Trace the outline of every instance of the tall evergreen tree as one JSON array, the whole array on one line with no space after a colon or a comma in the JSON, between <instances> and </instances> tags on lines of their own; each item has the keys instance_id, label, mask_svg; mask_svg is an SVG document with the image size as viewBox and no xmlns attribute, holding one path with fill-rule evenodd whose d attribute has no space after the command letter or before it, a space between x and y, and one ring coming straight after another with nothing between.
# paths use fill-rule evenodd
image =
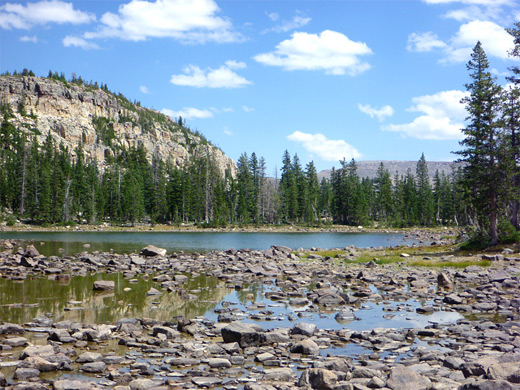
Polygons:
<instances>
[{"instance_id":1,"label":"tall evergreen tree","mask_svg":"<svg viewBox=\"0 0 520 390\"><path fill-rule=\"evenodd\" d=\"M501 89L489 70L489 63L485 52L479 41L474 48L467 66L471 80L466 86L471 95L463 99L468 113L467 121L468 125L462 130L466 138L460 142L463 149L457 152L465 163L465 182L471 190L471 198L477 212L478 220L481 229L486 229L492 244L498 244L498 232L497 228L498 216L498 194L501 184L499 136L502 125L500 120L501 100Z\"/></svg>"}]
</instances>

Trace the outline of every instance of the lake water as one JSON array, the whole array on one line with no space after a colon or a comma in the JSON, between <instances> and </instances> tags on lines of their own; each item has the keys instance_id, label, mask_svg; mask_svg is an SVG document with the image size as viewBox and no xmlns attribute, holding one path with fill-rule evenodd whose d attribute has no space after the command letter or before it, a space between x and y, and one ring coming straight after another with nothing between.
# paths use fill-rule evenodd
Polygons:
<instances>
[{"instance_id":1,"label":"lake water","mask_svg":"<svg viewBox=\"0 0 520 390\"><path fill-rule=\"evenodd\" d=\"M112 250L119 253L135 252L150 244L172 251L203 252L213 250L222 251L230 248L239 249L265 250L274 245L281 245L296 249L300 248L309 249L313 247L320 248L340 248L352 245L360 248L375 247L387 247L399 245L410 245L417 244L418 240L408 239L402 234L374 233L344 233L330 232L296 233L244 232L91 232L0 232L0 239L16 239L34 243L38 250L45 255L64 255L78 253L86 250L106 252Z\"/></svg>"}]
</instances>

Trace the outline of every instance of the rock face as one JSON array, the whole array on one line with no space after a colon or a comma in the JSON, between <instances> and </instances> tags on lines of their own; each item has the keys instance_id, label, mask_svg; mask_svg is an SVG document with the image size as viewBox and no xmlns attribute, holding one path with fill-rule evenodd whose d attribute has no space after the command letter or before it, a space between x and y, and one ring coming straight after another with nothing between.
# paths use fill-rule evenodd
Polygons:
<instances>
[{"instance_id":1,"label":"rock face","mask_svg":"<svg viewBox=\"0 0 520 390\"><path fill-rule=\"evenodd\" d=\"M182 167L193 155L204 156L209 155L215 162L222 174L229 168L235 173L235 163L220 150L176 123L173 119L154 110L144 108L133 104L120 95L115 95L98 88L78 85L41 77L26 77L0 76L0 101L10 105L15 117L9 120L17 127L26 130L28 134L35 135L41 145L49 132L58 146L61 142L72 151L81 141L86 156L97 161L102 169L105 158L112 155L115 148L144 147L150 160L153 153L166 162L171 161L176 167ZM27 115L23 116L19 113L18 106L21 102Z\"/></svg>"}]
</instances>

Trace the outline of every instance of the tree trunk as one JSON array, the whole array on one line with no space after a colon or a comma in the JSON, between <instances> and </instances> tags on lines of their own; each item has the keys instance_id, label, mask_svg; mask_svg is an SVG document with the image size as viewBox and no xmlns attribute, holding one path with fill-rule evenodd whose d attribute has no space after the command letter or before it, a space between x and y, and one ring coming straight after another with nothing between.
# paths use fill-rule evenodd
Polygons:
<instances>
[{"instance_id":1,"label":"tree trunk","mask_svg":"<svg viewBox=\"0 0 520 390\"><path fill-rule=\"evenodd\" d=\"M489 230L491 241L491 245L495 245L498 244L497 223L497 196L496 192L492 192L490 201L490 221L489 219L490 226Z\"/></svg>"}]
</instances>

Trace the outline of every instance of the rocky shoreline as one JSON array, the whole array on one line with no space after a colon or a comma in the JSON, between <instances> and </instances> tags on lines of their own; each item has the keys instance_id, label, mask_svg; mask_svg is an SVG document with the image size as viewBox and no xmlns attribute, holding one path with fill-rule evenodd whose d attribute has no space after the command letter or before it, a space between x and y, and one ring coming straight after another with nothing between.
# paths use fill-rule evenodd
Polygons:
<instances>
[{"instance_id":1,"label":"rocky shoreline","mask_svg":"<svg viewBox=\"0 0 520 390\"><path fill-rule=\"evenodd\" d=\"M150 247L138 254L86 253L64 257L43 257L32 247L17 250L9 241L0 255L1 277L21 281L36 276L65 281L72 276L98 272L119 273L126 279L147 275L157 282L156 294L176 294L183 289L187 274L203 274L218 278L228 286L239 290L259 281L270 287L263 295L284 305L304 307L300 315L290 319L292 326L267 329L260 324L275 319L267 306L254 301L244 310L227 304L218 309L218 319L177 317L162 321L145 318L122 318L111 324L76 323L44 317L22 324L3 323L0 327L0 386L9 389L185 389L204 388L260 390L313 389L357 390L376 389L407 390L436 389L485 390L520 389L520 254L507 250L491 257L491 267L470 266L463 269L449 268L438 269L411 267L405 262L394 264L358 263L312 254L303 254L286 247L274 246L265 251L231 250L201 254L172 253ZM426 315L430 313L459 313L461 318L455 322L438 322L420 327L370 329L361 331L349 329L349 321L355 321L358 309L370 304L381 305L389 316L413 311ZM336 329L320 328L309 320L308 313L333 312L345 325ZM99 283L91 288L114 289L114 283ZM406 304L410 299L421 300L423 304L416 308ZM355 248L343 248L355 254Z\"/></svg>"}]
</instances>

